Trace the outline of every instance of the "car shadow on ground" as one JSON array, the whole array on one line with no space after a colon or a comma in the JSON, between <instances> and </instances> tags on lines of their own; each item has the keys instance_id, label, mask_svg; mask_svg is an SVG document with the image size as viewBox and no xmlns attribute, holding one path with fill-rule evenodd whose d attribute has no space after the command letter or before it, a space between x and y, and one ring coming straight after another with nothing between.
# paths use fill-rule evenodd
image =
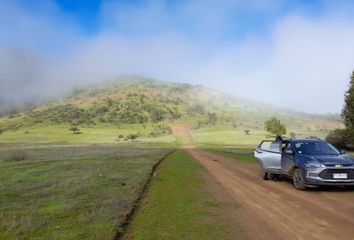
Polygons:
<instances>
[{"instance_id":1,"label":"car shadow on ground","mask_svg":"<svg viewBox=\"0 0 354 240\"><path fill-rule=\"evenodd\" d=\"M312 186L306 188L306 191L313 192L354 192L354 186ZM289 184L293 185L293 183L291 179L286 177L280 176L279 179L274 179L269 181L274 181L285 182ZM294 189L295 191L295 188Z\"/></svg>"}]
</instances>

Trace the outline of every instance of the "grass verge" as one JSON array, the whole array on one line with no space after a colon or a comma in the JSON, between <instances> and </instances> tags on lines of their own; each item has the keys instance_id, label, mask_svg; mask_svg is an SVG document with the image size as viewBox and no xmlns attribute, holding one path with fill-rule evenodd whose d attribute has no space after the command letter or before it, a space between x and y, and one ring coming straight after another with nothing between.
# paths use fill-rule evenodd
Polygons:
<instances>
[{"instance_id":1,"label":"grass verge","mask_svg":"<svg viewBox=\"0 0 354 240\"><path fill-rule=\"evenodd\" d=\"M212 195L205 189L203 176L204 170L201 165L193 160L189 154L181 149L167 158L160 164L157 175L153 181L140 207L133 218L128 228L124 239L145 239L143 240L155 239L234 239L235 235L231 232L227 222L218 212L217 208L240 207L236 204L227 204L215 200Z\"/></svg>"},{"instance_id":2,"label":"grass verge","mask_svg":"<svg viewBox=\"0 0 354 240\"><path fill-rule=\"evenodd\" d=\"M115 233L117 225L124 220L127 213L140 193L142 185L149 176L152 166L167 153L169 149L134 148L130 147L120 148L116 146L47 146L29 146L0 148L0 240L17 239L112 239Z\"/></svg>"}]
</instances>

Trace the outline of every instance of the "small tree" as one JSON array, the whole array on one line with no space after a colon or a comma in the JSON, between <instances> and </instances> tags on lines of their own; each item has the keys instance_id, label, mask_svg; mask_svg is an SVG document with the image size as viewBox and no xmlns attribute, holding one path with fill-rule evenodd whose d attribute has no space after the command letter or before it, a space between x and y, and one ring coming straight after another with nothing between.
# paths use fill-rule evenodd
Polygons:
<instances>
[{"instance_id":1,"label":"small tree","mask_svg":"<svg viewBox=\"0 0 354 240\"><path fill-rule=\"evenodd\" d=\"M292 139L296 138L296 133L292 132L291 131L290 136Z\"/></svg>"},{"instance_id":2,"label":"small tree","mask_svg":"<svg viewBox=\"0 0 354 240\"><path fill-rule=\"evenodd\" d=\"M346 93L345 95L345 99L344 106L342 110L342 115L346 129L342 131L343 132L339 135L345 135L345 144L348 149L353 149L354 147L354 71L353 69L349 84L349 88ZM339 134L339 130L334 134Z\"/></svg>"},{"instance_id":3,"label":"small tree","mask_svg":"<svg viewBox=\"0 0 354 240\"><path fill-rule=\"evenodd\" d=\"M342 110L342 116L344 120L345 126L348 128L354 128L354 71L353 69L349 84L349 88L346 93L345 96L345 101L344 106Z\"/></svg>"},{"instance_id":4,"label":"small tree","mask_svg":"<svg viewBox=\"0 0 354 240\"><path fill-rule=\"evenodd\" d=\"M70 131L74 134L81 134L82 133L79 127L75 126L74 126L70 128L69 127L69 131Z\"/></svg>"},{"instance_id":5,"label":"small tree","mask_svg":"<svg viewBox=\"0 0 354 240\"><path fill-rule=\"evenodd\" d=\"M244 131L246 135L250 135L250 130L249 129L245 129Z\"/></svg>"},{"instance_id":6,"label":"small tree","mask_svg":"<svg viewBox=\"0 0 354 240\"><path fill-rule=\"evenodd\" d=\"M279 136L286 134L286 126L280 122L280 120L275 117L273 117L271 118L265 122L265 130L272 134Z\"/></svg>"}]
</instances>

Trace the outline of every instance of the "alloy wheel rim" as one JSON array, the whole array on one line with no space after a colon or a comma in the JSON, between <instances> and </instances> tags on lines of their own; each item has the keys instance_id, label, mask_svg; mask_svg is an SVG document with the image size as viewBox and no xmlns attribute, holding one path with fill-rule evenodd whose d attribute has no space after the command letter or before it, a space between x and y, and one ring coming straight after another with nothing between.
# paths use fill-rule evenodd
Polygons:
<instances>
[{"instance_id":1,"label":"alloy wheel rim","mask_svg":"<svg viewBox=\"0 0 354 240\"><path fill-rule=\"evenodd\" d=\"M298 186L300 185L301 181L301 179L299 171L295 171L294 176L294 182L295 186L299 187Z\"/></svg>"}]
</instances>

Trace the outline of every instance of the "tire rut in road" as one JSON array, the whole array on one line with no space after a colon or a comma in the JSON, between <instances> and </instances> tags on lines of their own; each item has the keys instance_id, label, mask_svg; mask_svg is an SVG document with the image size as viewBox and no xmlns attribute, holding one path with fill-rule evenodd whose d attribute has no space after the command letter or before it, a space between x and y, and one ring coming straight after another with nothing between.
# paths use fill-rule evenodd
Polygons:
<instances>
[{"instance_id":1,"label":"tire rut in road","mask_svg":"<svg viewBox=\"0 0 354 240\"><path fill-rule=\"evenodd\" d=\"M256 231L250 235L257 239L269 239L269 234L273 234L273 239L353 239L354 233L354 194L350 193L332 192L324 192L320 194L313 192L301 192L296 190L287 182L264 182L259 176L257 166L240 163L217 154L208 153L195 149L189 149L190 154L195 158L219 181L226 191L237 201L241 202L247 212L253 216L257 216L257 220L250 218L245 218L248 220L244 224L249 226L249 231ZM262 229L258 226L251 226L259 223L261 219L263 223Z\"/></svg>"}]
</instances>

